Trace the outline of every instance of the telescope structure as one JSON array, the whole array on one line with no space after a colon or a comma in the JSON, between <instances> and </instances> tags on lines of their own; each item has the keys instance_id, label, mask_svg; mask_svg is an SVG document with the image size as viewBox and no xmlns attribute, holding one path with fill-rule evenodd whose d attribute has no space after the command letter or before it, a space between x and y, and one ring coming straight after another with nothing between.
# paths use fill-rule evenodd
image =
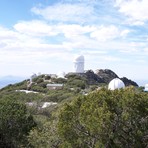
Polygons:
<instances>
[{"instance_id":1,"label":"telescope structure","mask_svg":"<svg viewBox=\"0 0 148 148\"><path fill-rule=\"evenodd\" d=\"M110 90L113 90L123 88L125 87L125 85L122 80L121 80L118 78L113 78L115 79L111 80L108 86L109 91Z\"/></svg>"},{"instance_id":2,"label":"telescope structure","mask_svg":"<svg viewBox=\"0 0 148 148\"><path fill-rule=\"evenodd\" d=\"M82 55L77 56L74 60L74 72L77 73L84 73L84 56Z\"/></svg>"}]
</instances>

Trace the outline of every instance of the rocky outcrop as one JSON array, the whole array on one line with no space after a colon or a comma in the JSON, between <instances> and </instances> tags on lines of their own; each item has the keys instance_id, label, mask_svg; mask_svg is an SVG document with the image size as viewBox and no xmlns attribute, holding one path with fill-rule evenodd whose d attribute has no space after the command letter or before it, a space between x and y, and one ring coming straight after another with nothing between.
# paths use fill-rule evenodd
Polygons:
<instances>
[{"instance_id":1,"label":"rocky outcrop","mask_svg":"<svg viewBox=\"0 0 148 148\"><path fill-rule=\"evenodd\" d=\"M92 70L89 70L85 72L85 76L88 81L89 84L96 84L101 83L105 83L104 79L100 76L96 75Z\"/></svg>"},{"instance_id":2,"label":"rocky outcrop","mask_svg":"<svg viewBox=\"0 0 148 148\"><path fill-rule=\"evenodd\" d=\"M89 85L92 85L101 83L105 83L106 85L110 83L109 82L115 78L119 78L118 76L116 73L109 69L97 69L95 73L91 70L84 71L86 72L84 73L70 73L65 76L68 78L70 76L74 75L78 75L86 78ZM129 85L138 86L136 82L133 81L128 79L129 78L124 77L122 78L120 78L123 82L124 82L125 86L131 86Z\"/></svg>"},{"instance_id":3,"label":"rocky outcrop","mask_svg":"<svg viewBox=\"0 0 148 148\"><path fill-rule=\"evenodd\" d=\"M111 80L115 78L119 78L117 74L112 71L113 70L106 69L102 70L104 69L98 69L97 71L96 69L96 74L97 76L102 78L104 82L108 84Z\"/></svg>"},{"instance_id":4,"label":"rocky outcrop","mask_svg":"<svg viewBox=\"0 0 148 148\"><path fill-rule=\"evenodd\" d=\"M124 82L125 86L131 86L129 85L137 86L139 85L135 82L125 77L121 78L120 79Z\"/></svg>"}]
</instances>

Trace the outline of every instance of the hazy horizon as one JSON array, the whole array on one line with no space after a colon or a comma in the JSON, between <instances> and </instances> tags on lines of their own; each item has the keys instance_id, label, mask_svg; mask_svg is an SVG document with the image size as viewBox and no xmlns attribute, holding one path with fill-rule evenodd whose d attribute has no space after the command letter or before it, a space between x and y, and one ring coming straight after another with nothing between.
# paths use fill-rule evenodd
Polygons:
<instances>
[{"instance_id":1,"label":"hazy horizon","mask_svg":"<svg viewBox=\"0 0 148 148\"><path fill-rule=\"evenodd\" d=\"M0 76L0 88L2 88L10 84L14 84L22 81L26 79L30 79L30 76L23 77L14 75L6 75L4 76ZM134 79L136 80L131 79L131 80L135 82L140 86L145 86L145 84L148 84L148 80L146 80L142 79L138 80ZM127 78L129 79L131 78Z\"/></svg>"}]
</instances>

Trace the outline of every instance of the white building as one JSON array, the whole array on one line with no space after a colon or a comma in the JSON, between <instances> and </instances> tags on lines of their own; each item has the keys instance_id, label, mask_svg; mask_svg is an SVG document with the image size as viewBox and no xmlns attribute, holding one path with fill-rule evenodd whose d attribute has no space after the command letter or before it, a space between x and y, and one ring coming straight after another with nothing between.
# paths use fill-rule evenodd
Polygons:
<instances>
[{"instance_id":1,"label":"white building","mask_svg":"<svg viewBox=\"0 0 148 148\"><path fill-rule=\"evenodd\" d=\"M58 72L57 77L60 78L65 78L65 74L66 76L65 72Z\"/></svg>"},{"instance_id":2,"label":"white building","mask_svg":"<svg viewBox=\"0 0 148 148\"><path fill-rule=\"evenodd\" d=\"M123 88L125 87L125 85L122 80L118 79L120 78L116 78L112 80L111 80L108 86L108 89L113 90Z\"/></svg>"},{"instance_id":3,"label":"white building","mask_svg":"<svg viewBox=\"0 0 148 148\"><path fill-rule=\"evenodd\" d=\"M145 86L144 91L148 91L148 84L145 84Z\"/></svg>"},{"instance_id":4,"label":"white building","mask_svg":"<svg viewBox=\"0 0 148 148\"><path fill-rule=\"evenodd\" d=\"M30 82L32 82L33 79L37 77L37 74L33 73L35 74L32 74L30 78Z\"/></svg>"},{"instance_id":5,"label":"white building","mask_svg":"<svg viewBox=\"0 0 148 148\"><path fill-rule=\"evenodd\" d=\"M57 103L55 102L44 102L41 108L46 108L50 106L57 105Z\"/></svg>"},{"instance_id":6,"label":"white building","mask_svg":"<svg viewBox=\"0 0 148 148\"><path fill-rule=\"evenodd\" d=\"M74 72L79 73L84 73L84 56L82 55L78 56L74 59Z\"/></svg>"},{"instance_id":7,"label":"white building","mask_svg":"<svg viewBox=\"0 0 148 148\"><path fill-rule=\"evenodd\" d=\"M65 84L48 84L46 85L49 90L56 90L63 89L64 85Z\"/></svg>"}]
</instances>

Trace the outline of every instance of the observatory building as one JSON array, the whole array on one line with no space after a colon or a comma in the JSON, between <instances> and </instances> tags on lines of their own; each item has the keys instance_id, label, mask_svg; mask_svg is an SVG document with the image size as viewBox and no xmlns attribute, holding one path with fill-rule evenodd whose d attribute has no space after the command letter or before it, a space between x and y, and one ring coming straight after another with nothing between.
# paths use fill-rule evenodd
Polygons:
<instances>
[{"instance_id":1,"label":"observatory building","mask_svg":"<svg viewBox=\"0 0 148 148\"><path fill-rule=\"evenodd\" d=\"M65 73L65 72L60 71L59 73L58 71L57 77L60 78L64 78L66 74Z\"/></svg>"},{"instance_id":2,"label":"observatory building","mask_svg":"<svg viewBox=\"0 0 148 148\"><path fill-rule=\"evenodd\" d=\"M35 74L32 74L30 78L30 82L32 82L33 79L37 77L37 74L33 73Z\"/></svg>"},{"instance_id":3,"label":"observatory building","mask_svg":"<svg viewBox=\"0 0 148 148\"><path fill-rule=\"evenodd\" d=\"M144 91L148 92L148 84L145 84L145 86Z\"/></svg>"},{"instance_id":4,"label":"observatory building","mask_svg":"<svg viewBox=\"0 0 148 148\"><path fill-rule=\"evenodd\" d=\"M78 56L74 59L74 72L79 73L84 73L84 56L82 55Z\"/></svg>"},{"instance_id":5,"label":"observatory building","mask_svg":"<svg viewBox=\"0 0 148 148\"><path fill-rule=\"evenodd\" d=\"M114 78L116 79L111 80L108 86L109 91L110 90L113 90L123 88L125 87L125 83L124 85L123 81L122 81L118 78Z\"/></svg>"}]
</instances>

